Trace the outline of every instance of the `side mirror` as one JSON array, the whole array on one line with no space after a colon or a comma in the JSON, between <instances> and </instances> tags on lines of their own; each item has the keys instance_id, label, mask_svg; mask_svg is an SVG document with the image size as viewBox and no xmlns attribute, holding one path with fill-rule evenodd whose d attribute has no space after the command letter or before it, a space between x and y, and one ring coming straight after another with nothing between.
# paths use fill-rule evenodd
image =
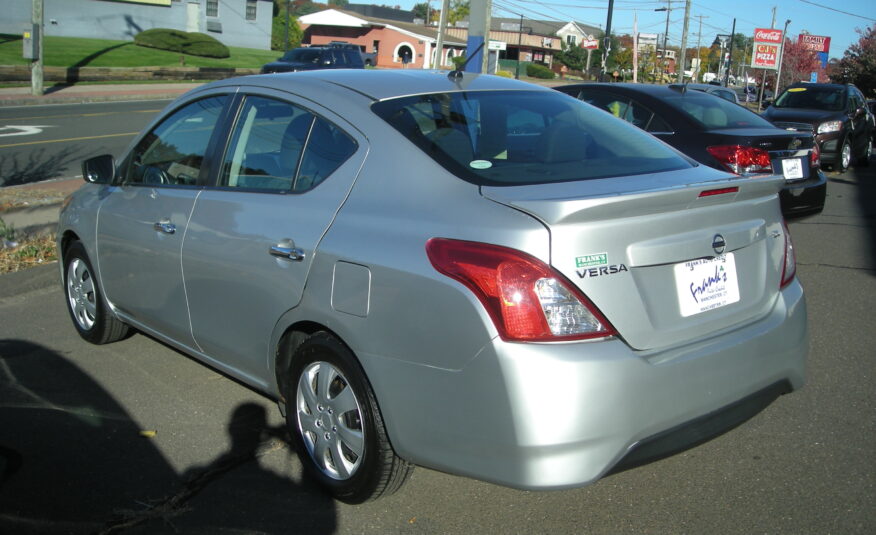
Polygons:
<instances>
[{"instance_id":1,"label":"side mirror","mask_svg":"<svg viewBox=\"0 0 876 535\"><path fill-rule=\"evenodd\" d=\"M106 154L90 158L82 162L82 176L86 182L98 184L108 184L112 182L115 172L115 163L112 155Z\"/></svg>"}]
</instances>

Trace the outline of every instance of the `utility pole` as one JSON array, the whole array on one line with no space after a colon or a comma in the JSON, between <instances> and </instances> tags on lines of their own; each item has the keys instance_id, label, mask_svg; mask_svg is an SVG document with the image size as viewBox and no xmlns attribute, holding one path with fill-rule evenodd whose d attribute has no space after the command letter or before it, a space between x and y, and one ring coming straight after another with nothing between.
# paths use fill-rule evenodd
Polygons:
<instances>
[{"instance_id":1,"label":"utility pole","mask_svg":"<svg viewBox=\"0 0 876 535\"><path fill-rule=\"evenodd\" d=\"M44 62L43 58L44 4L44 0L32 0L32 38L36 43L36 56L31 63L31 87L33 95L43 95L44 89L44 74L43 70Z\"/></svg>"},{"instance_id":2,"label":"utility pole","mask_svg":"<svg viewBox=\"0 0 876 535\"><path fill-rule=\"evenodd\" d=\"M734 17L731 31L729 47L727 60L727 64L725 68L724 81L724 87L728 87L729 83L729 78L731 70L732 60L732 56L735 33L735 28L736 20Z\"/></svg>"},{"instance_id":3,"label":"utility pole","mask_svg":"<svg viewBox=\"0 0 876 535\"><path fill-rule=\"evenodd\" d=\"M663 41L663 49L662 62L665 67L667 63L667 49L668 31L669 21L671 10L671 0L667 0L667 7L666 14L667 12L665 30ZM662 74L663 70L661 67L661 82L662 80Z\"/></svg>"},{"instance_id":4,"label":"utility pole","mask_svg":"<svg viewBox=\"0 0 876 535\"><path fill-rule=\"evenodd\" d=\"M607 61L610 50L611 22L612 24L613 8L614 0L609 0L609 2L607 18L605 34L603 46L603 54L599 81L601 82L605 81L605 75L607 68Z\"/></svg>"},{"instance_id":5,"label":"utility pole","mask_svg":"<svg viewBox=\"0 0 876 535\"><path fill-rule=\"evenodd\" d=\"M697 70L701 69L701 56L700 49L701 45L702 23L702 18L708 18L708 16L698 15L699 21L699 25L697 45ZM692 73L692 82L696 83L698 79L698 73Z\"/></svg>"},{"instance_id":6,"label":"utility pole","mask_svg":"<svg viewBox=\"0 0 876 535\"><path fill-rule=\"evenodd\" d=\"M787 29L789 25L792 21L788 18L785 22L784 29L782 35L782 44L779 53L778 64L778 68L776 78L776 84L774 92L774 98L778 98L780 89L782 66L783 58L784 54L785 42L787 39Z\"/></svg>"},{"instance_id":7,"label":"utility pole","mask_svg":"<svg viewBox=\"0 0 876 535\"><path fill-rule=\"evenodd\" d=\"M685 0L685 10L681 43L680 55L679 60L676 65L676 69L680 64L681 70L678 79L678 83L684 83L684 77L686 57L687 37L689 25L689 21L691 4L691 0Z\"/></svg>"},{"instance_id":8,"label":"utility pole","mask_svg":"<svg viewBox=\"0 0 876 535\"><path fill-rule=\"evenodd\" d=\"M288 49L289 35L290 17L290 0L286 0L285 13L285 17L284 40L283 46L284 54Z\"/></svg>"},{"instance_id":9,"label":"utility pole","mask_svg":"<svg viewBox=\"0 0 876 535\"><path fill-rule=\"evenodd\" d=\"M637 10L634 9L633 41L633 83L638 83L638 40L637 17Z\"/></svg>"},{"instance_id":10,"label":"utility pole","mask_svg":"<svg viewBox=\"0 0 876 535\"><path fill-rule=\"evenodd\" d=\"M443 0L442 8L439 17L439 25L436 46L436 63L433 68L441 69L443 62L443 47L446 24L450 0Z\"/></svg>"}]
</instances>

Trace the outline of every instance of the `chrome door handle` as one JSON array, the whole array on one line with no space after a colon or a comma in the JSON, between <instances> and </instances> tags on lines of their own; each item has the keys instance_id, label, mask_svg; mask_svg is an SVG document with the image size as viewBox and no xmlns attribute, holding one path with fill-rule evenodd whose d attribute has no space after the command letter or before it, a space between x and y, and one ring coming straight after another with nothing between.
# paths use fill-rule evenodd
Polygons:
<instances>
[{"instance_id":1,"label":"chrome door handle","mask_svg":"<svg viewBox=\"0 0 876 535\"><path fill-rule=\"evenodd\" d=\"M303 261L305 257L305 254L303 250L293 247L287 247L276 245L270 247L269 254L276 257L293 261Z\"/></svg>"},{"instance_id":2,"label":"chrome door handle","mask_svg":"<svg viewBox=\"0 0 876 535\"><path fill-rule=\"evenodd\" d=\"M162 220L162 221L154 223L153 227L155 231L161 232L167 234L174 234L176 230L176 226L168 220Z\"/></svg>"}]
</instances>

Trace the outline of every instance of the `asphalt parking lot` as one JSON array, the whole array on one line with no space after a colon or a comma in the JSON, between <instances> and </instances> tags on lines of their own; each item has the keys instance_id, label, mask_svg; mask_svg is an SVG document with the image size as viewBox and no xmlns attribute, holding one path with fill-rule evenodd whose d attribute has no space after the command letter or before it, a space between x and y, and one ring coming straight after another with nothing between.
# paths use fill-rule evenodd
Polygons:
<instances>
[{"instance_id":1,"label":"asphalt parking lot","mask_svg":"<svg viewBox=\"0 0 876 535\"><path fill-rule=\"evenodd\" d=\"M108 346L90 346L78 338L65 309L56 264L0 277L0 533L594 533L813 533L860 534L876 532L876 330L872 326L872 302L876 292L876 172L871 168L830 175L827 205L823 214L790 223L798 255L798 272L807 294L811 342L808 383L802 390L783 397L744 425L690 451L603 479L590 487L556 492L524 492L418 468L407 486L390 498L358 506L341 505L326 498L302 478L274 402L143 334Z\"/></svg>"}]
</instances>

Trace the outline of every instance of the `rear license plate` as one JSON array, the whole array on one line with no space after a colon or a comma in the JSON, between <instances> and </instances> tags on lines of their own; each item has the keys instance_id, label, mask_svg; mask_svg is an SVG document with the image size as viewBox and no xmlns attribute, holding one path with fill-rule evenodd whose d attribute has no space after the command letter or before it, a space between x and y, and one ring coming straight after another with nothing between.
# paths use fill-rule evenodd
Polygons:
<instances>
[{"instance_id":1,"label":"rear license plate","mask_svg":"<svg viewBox=\"0 0 876 535\"><path fill-rule=\"evenodd\" d=\"M740 301L735 261L733 253L728 253L713 259L701 259L680 263L674 266L675 280L681 315L687 317L731 304Z\"/></svg>"},{"instance_id":2,"label":"rear license plate","mask_svg":"<svg viewBox=\"0 0 876 535\"><path fill-rule=\"evenodd\" d=\"M793 159L785 159L781 161L782 165L784 179L789 180L799 179L803 178L803 171L802 160L798 157Z\"/></svg>"}]
</instances>

